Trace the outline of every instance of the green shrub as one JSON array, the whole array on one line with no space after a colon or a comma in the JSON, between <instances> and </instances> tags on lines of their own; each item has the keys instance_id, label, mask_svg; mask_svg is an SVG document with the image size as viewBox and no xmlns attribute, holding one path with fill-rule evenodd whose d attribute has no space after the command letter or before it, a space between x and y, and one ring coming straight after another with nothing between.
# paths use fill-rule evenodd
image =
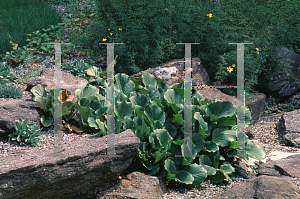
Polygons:
<instances>
[{"instance_id":1,"label":"green shrub","mask_svg":"<svg viewBox=\"0 0 300 199\"><path fill-rule=\"evenodd\" d=\"M13 78L13 74L10 70L9 66L1 62L0 63L0 84L12 83L16 83L13 81L18 78L14 77Z\"/></svg>"},{"instance_id":2,"label":"green shrub","mask_svg":"<svg viewBox=\"0 0 300 199\"><path fill-rule=\"evenodd\" d=\"M47 0L48 5L49 4L58 5L64 5L68 3L69 3L70 0Z\"/></svg>"},{"instance_id":3,"label":"green shrub","mask_svg":"<svg viewBox=\"0 0 300 199\"><path fill-rule=\"evenodd\" d=\"M23 96L23 94L21 88L14 86L10 84L1 84L0 87L0 98L14 98L12 99L22 98Z\"/></svg>"},{"instance_id":4,"label":"green shrub","mask_svg":"<svg viewBox=\"0 0 300 199\"><path fill-rule=\"evenodd\" d=\"M37 143L42 139L41 135L43 134L40 129L39 126L34 123L32 124L27 124L27 118L24 122L20 117L18 122L18 119L16 123L17 124L13 127L17 130L14 133L10 134L9 135L9 141L15 141L19 142L21 146L26 145L36 146L36 145L40 146L41 145Z\"/></svg>"},{"instance_id":5,"label":"green shrub","mask_svg":"<svg viewBox=\"0 0 300 199\"><path fill-rule=\"evenodd\" d=\"M282 66L272 62L276 47L285 45L294 50L299 49L299 19L295 11L300 7L298 3L275 0L268 3L264 2L238 0L220 1L213 3L206 1L171 1L167 4L160 1L143 1L97 0L98 12L98 19L87 27L87 33L84 37L89 43L88 47L94 43L93 50L98 51L108 48L106 45L101 45L97 43L124 43L123 45L116 44L114 52L119 58L116 71L130 75L157 65L166 61L184 57L184 45L176 45L175 43L185 42L202 43L198 45L192 45L192 57L200 57L202 64L206 69L213 85L236 85L236 69L229 73L226 69L234 64L237 65L237 46L228 44L229 42L248 43L252 41L253 45L245 44L245 87L247 92L253 92L253 86L257 84L259 79L265 75L265 79L271 79L275 75L282 73ZM224 93L236 96L236 89L221 89ZM277 7L284 7L284 9L277 9ZM267 61L272 64L267 65Z\"/></svg>"},{"instance_id":6,"label":"green shrub","mask_svg":"<svg viewBox=\"0 0 300 199\"><path fill-rule=\"evenodd\" d=\"M86 72L84 71L87 70L89 68L89 64L87 64L81 59L80 61L74 60L72 59L70 62L66 63L62 63L63 70L69 73L70 73L75 76L85 76Z\"/></svg>"}]
</instances>

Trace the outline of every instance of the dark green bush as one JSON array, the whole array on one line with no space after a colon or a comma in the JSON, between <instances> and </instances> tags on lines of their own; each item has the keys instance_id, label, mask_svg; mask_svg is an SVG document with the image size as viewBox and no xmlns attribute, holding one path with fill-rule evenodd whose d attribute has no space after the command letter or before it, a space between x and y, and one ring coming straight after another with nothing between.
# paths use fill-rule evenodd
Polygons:
<instances>
[{"instance_id":1,"label":"dark green bush","mask_svg":"<svg viewBox=\"0 0 300 199\"><path fill-rule=\"evenodd\" d=\"M10 84L1 84L0 87L0 98L14 98L12 99L22 98L23 96L23 94L21 88L14 86Z\"/></svg>"},{"instance_id":2,"label":"dark green bush","mask_svg":"<svg viewBox=\"0 0 300 199\"><path fill-rule=\"evenodd\" d=\"M244 60L245 66L245 92L253 92L253 88L261 77L270 80L274 75L285 72L279 64L273 59L276 47L285 46L299 53L299 18L297 11L299 3L276 0L270 2L249 0L226 0L213 3L209 1L196 1L192 0L180 1L171 0L167 4L158 0L144 1L95 0L98 8L98 19L90 24L86 29L89 34L83 34L84 40L88 43L84 46L98 53L102 51L106 53L107 45L101 45L97 43L125 43L115 45L114 54L119 56L115 72L130 75L173 59L179 59L185 56L184 45L176 45L176 43L186 42L199 43L201 45L192 45L192 57L200 57L202 64L206 69L213 85L236 85L236 67L230 73L228 69L233 65L237 66L237 45L229 45L228 42L247 43L253 43L253 45L245 44ZM224 93L236 96L236 89L220 89Z\"/></svg>"}]
</instances>

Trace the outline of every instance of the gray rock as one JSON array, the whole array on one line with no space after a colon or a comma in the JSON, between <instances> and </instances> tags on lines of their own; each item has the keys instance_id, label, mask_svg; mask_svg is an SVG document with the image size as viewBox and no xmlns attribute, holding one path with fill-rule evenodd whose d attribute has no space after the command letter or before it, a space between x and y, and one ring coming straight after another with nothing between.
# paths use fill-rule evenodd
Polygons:
<instances>
[{"instance_id":1,"label":"gray rock","mask_svg":"<svg viewBox=\"0 0 300 199\"><path fill-rule=\"evenodd\" d=\"M256 123L259 121L260 121L261 117L266 109L266 103L267 105L266 99L266 95L262 93L252 93L251 95L245 98L245 103L246 105L249 109L250 110L252 119L251 124Z\"/></svg>"},{"instance_id":2,"label":"gray rock","mask_svg":"<svg viewBox=\"0 0 300 199\"><path fill-rule=\"evenodd\" d=\"M279 120L278 126L284 133L285 134L283 138L284 143L289 146L298 147L299 149L300 145L300 127L299 123L300 119L300 109L284 113L281 117L280 122Z\"/></svg>"},{"instance_id":3,"label":"gray rock","mask_svg":"<svg viewBox=\"0 0 300 199\"><path fill-rule=\"evenodd\" d=\"M144 72L147 72L155 76L156 78L165 79L169 86L170 85L176 83L180 83L182 79L184 82L184 77L185 63L184 59L176 59L171 61L170 61L153 68L149 68L148 70L143 71L136 74L132 75L132 77L137 77L141 76ZM192 58L192 80L196 82L200 85L210 85L210 80L205 68L203 67L199 58Z\"/></svg>"},{"instance_id":4,"label":"gray rock","mask_svg":"<svg viewBox=\"0 0 300 199\"><path fill-rule=\"evenodd\" d=\"M131 174L127 175L127 179L122 179L118 184L114 186L111 190L115 190L115 192L112 192L105 195L101 197L99 194L96 198L101 199L124 198L141 198L154 199L161 198L163 194L167 192L165 183L160 179L159 179L155 176L149 176L144 174L140 172L132 172Z\"/></svg>"},{"instance_id":5,"label":"gray rock","mask_svg":"<svg viewBox=\"0 0 300 199\"><path fill-rule=\"evenodd\" d=\"M29 96L23 96L23 98L17 99L2 99L0 102L0 137L7 139L9 134L14 132L15 130L14 125L16 125L16 119L18 122L20 117L23 121L27 119L29 124L30 123L35 123L40 126L40 119L43 114L43 110L41 109L39 104L31 100L33 99Z\"/></svg>"},{"instance_id":6,"label":"gray rock","mask_svg":"<svg viewBox=\"0 0 300 199\"><path fill-rule=\"evenodd\" d=\"M285 74L280 74L276 76L271 80L267 82L261 82L259 85L260 89L259 90L264 93L268 95L272 95L277 103L282 101L294 94L298 92L300 92L300 55L292 51L285 47L282 47L277 49L276 53L277 53L274 59L279 61L277 62L283 66L281 67L285 67L296 79L296 81L292 78L287 77ZM285 60L285 55L289 59L291 60ZM299 81L298 83L296 82Z\"/></svg>"},{"instance_id":7,"label":"gray rock","mask_svg":"<svg viewBox=\"0 0 300 199\"><path fill-rule=\"evenodd\" d=\"M29 82L28 82L26 90L28 91L35 86L39 84L43 86L48 86L45 88L47 92L50 92L51 88L54 88L55 86L54 71L56 70L49 68L45 68L41 73L41 75L36 77ZM85 79L80 77L73 76L72 74L68 73L62 71L62 78L61 85L68 85L68 87L65 86L62 88L66 89L71 92L71 95L75 97L73 101L74 103L78 100L76 95L75 92L77 89L84 88L82 86L86 86L89 82ZM77 86L81 86L81 87L75 87Z\"/></svg>"},{"instance_id":8,"label":"gray rock","mask_svg":"<svg viewBox=\"0 0 300 199\"><path fill-rule=\"evenodd\" d=\"M258 169L258 174L262 175L281 176L286 175L284 176L295 177L300 178L300 164L299 166L300 159L300 155L298 154L294 154L296 155L292 155L286 158L274 161L271 161L261 164Z\"/></svg>"},{"instance_id":9,"label":"gray rock","mask_svg":"<svg viewBox=\"0 0 300 199\"><path fill-rule=\"evenodd\" d=\"M251 199L249 198L258 199L283 199L281 198L290 199L300 199L300 188L295 185L286 179L272 176L267 176L263 175L250 179L245 182L236 185L231 189L224 192L213 198L216 199L222 199L226 198L231 199Z\"/></svg>"},{"instance_id":10,"label":"gray rock","mask_svg":"<svg viewBox=\"0 0 300 199\"><path fill-rule=\"evenodd\" d=\"M0 198L6 199L25 198L23 199L35 198L37 199L42 198L46 199L59 198L70 198L79 194L91 191L105 190L115 182L123 171L129 166L137 152L140 140L130 129L119 134L115 134L115 154L121 157L102 156L106 154L106 141L105 137L101 137L91 136L87 138L81 138L77 139L70 144L63 146L63 151L56 154L53 153L53 149L40 150L36 147L32 147L27 150L22 151L9 158L2 157L0 160L1 164L0 169Z\"/></svg>"}]
</instances>

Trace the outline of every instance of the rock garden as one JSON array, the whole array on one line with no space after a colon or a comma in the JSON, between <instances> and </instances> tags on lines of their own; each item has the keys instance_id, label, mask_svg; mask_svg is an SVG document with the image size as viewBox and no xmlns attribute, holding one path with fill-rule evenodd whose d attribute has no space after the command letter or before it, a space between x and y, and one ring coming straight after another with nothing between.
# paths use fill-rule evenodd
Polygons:
<instances>
[{"instance_id":1,"label":"rock garden","mask_svg":"<svg viewBox=\"0 0 300 199\"><path fill-rule=\"evenodd\" d=\"M47 21L49 17L43 15L46 25L42 28L16 29L27 36L24 40L5 36L7 49L3 48L0 69L0 198L190 198L300 198L299 162L300 158L300 127L298 123L300 116L300 53L296 39L289 41L276 38L287 34L281 28L293 27L291 38L300 33L299 22L291 17L280 23L270 25L273 29L259 27L255 18L249 24L259 30L255 33L248 32L254 45L245 46L245 80L246 95L245 102L236 99L236 89L203 88L201 85L233 85L236 72L236 47L226 50L220 40L244 39L248 37L223 36L220 21L224 15L221 8L225 6L223 1L202 2L204 15L202 21L209 30L219 26L219 32L209 36L205 42L209 43L216 37L216 57L210 57L212 51L194 46L191 60L193 85L200 85L192 90L192 101L197 107L193 116L193 144L190 152L201 157L192 158L174 157L183 154L184 113L183 109L185 70L184 49L177 48L171 43L188 42L181 39L180 27L193 22L177 22L173 15L176 3L167 6L156 1L136 3L135 7L162 8L158 11L148 15L139 10L134 12L134 4L125 4L115 1L80 1L32 0L27 6L41 6L51 14L53 21ZM122 43L127 47L115 47L114 57L115 77L115 136L107 135L109 127L105 97L107 81L107 46L98 43ZM46 42L61 42L73 44L62 47L61 59L62 85L81 85L80 89L73 86L60 91L59 99L62 109L61 133L57 133L54 126L55 98L53 89L55 85L55 48ZM245 107L245 154L237 153L236 132L236 121L241 119L234 113L236 108ZM5 20L6 13L0 17L2 28L0 34L10 35L13 21ZM148 24L146 20L163 14L162 24L166 21L168 26ZM114 156L108 156L107 140L114 139ZM196 26L188 30L201 38L206 31ZM236 11L223 21L238 20L236 14L245 14L246 10ZM166 29L161 38L147 35L158 35L157 26ZM292 15L298 3L286 7ZM279 7L278 3L268 1L266 5ZM262 11L258 4L259 13L270 12L269 7ZM139 27L135 21L139 21L146 27ZM196 13L196 8L189 8L191 13ZM285 70L277 74L280 66ZM19 5L17 0L10 7ZM185 19L198 17L193 14ZM269 41L277 41L267 47ZM113 13L114 20L107 16ZM239 32L241 27L236 27L235 31ZM196 37L186 36L194 41ZM127 16L119 15L125 11ZM242 27L248 30L250 25ZM147 48L149 56L145 55ZM212 72L213 66L217 72ZM144 46L140 46L144 39Z\"/></svg>"}]
</instances>

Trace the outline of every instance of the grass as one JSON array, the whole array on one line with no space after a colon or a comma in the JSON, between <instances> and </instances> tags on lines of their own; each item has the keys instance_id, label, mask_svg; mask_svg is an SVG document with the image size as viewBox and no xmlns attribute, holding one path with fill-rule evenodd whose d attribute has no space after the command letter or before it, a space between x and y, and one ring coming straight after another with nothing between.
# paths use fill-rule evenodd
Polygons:
<instances>
[{"instance_id":1,"label":"grass","mask_svg":"<svg viewBox=\"0 0 300 199\"><path fill-rule=\"evenodd\" d=\"M192 54L196 57L200 57L203 65L208 71L212 84L217 85L236 85L236 68L230 66L236 65L236 46L226 44L227 41L245 41L254 42L255 45L245 45L245 65L246 91L250 93L249 87L255 84L259 78L269 75L271 69L274 73L281 70L273 66L267 66L265 61L270 57L272 49L277 46L284 45L300 54L299 29L300 21L296 11L300 8L299 1L284 1L280 0L262 1L252 8L248 6L252 1L220 0L213 4L206 1L182 1L167 5L154 0L137 2L133 5L131 1L127 4L117 1L73 1L67 5L71 16L65 24L60 24L60 17L55 11L42 1L24 1L12 0L5 3L6 7L1 6L1 13L0 20L5 25L1 26L7 31L0 33L7 36L0 40L0 46L9 46L9 52L14 48L13 53L6 55L5 60L17 62L18 58L24 56L24 65L28 62L25 48L33 49L33 55L44 53L54 57L53 48L40 43L51 41L61 41L57 33L68 31L71 37L71 42L77 47L82 47L78 55L87 55L91 57L89 64L93 64L93 60L106 58L106 45L99 47L98 42L109 43L127 43L123 45L115 45L115 54L119 54L117 72L136 73L143 69L139 66L150 67L146 64L154 65L180 57L184 55L183 45L172 45L176 43L199 40L202 45L193 45ZM38 67L29 69L21 64L18 69L21 77L16 81L26 83L30 78L39 75ZM235 89L219 89L224 93L237 96L234 92L228 92ZM189 12L176 10L175 3L177 7L187 6ZM38 18L37 22L26 21L22 18L34 19ZM48 3L56 4L62 1L48 0ZM34 12L26 12L25 10L39 8ZM87 6L82 3L95 4L98 6ZM151 20L159 15L161 20ZM26 37L25 32L32 35ZM107 11L107 7L113 8ZM132 8L136 9L134 14Z\"/></svg>"},{"instance_id":2,"label":"grass","mask_svg":"<svg viewBox=\"0 0 300 199\"><path fill-rule=\"evenodd\" d=\"M11 0L7 1L1 1L0 6L0 43L0 54L13 50L10 42L20 45L18 46L26 45L26 41L27 37L25 33L30 33L34 31L39 30L43 28L47 28L51 25L55 25L61 22L61 15L57 14L56 9L51 7L42 0Z\"/></svg>"}]
</instances>

